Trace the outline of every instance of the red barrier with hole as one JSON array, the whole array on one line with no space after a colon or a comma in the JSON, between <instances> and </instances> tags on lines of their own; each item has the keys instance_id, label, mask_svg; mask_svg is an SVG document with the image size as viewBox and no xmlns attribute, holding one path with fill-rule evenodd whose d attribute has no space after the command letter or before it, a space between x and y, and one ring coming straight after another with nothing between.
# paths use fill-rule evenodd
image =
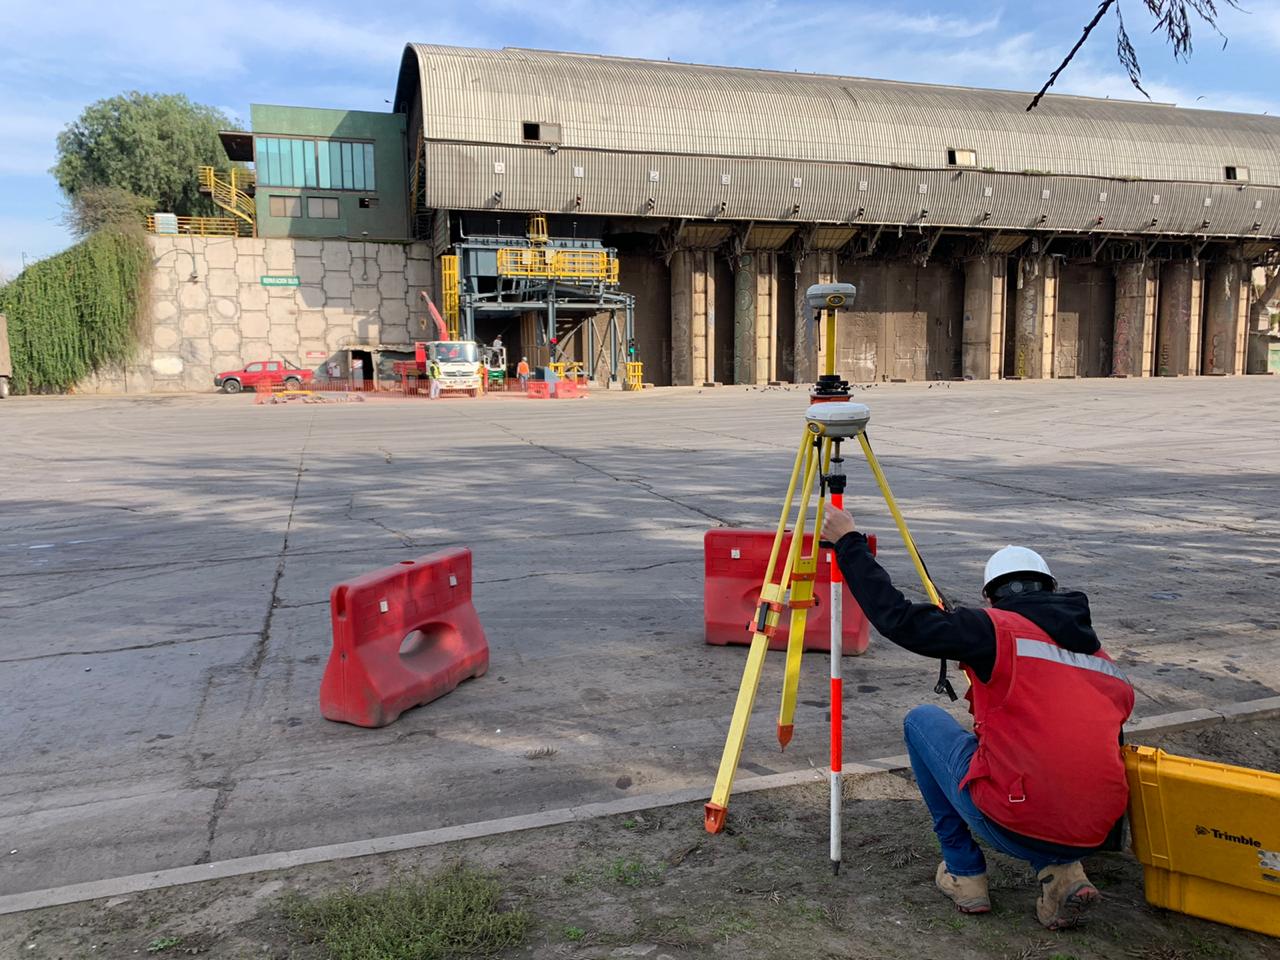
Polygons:
<instances>
[{"instance_id":1,"label":"red barrier with hole","mask_svg":"<svg viewBox=\"0 0 1280 960\"><path fill-rule=\"evenodd\" d=\"M758 607L760 591L775 531L720 528L707 531L704 538L704 615L705 639L708 644L750 644L752 636L751 625ZM804 650L830 651L830 605L831 589L830 550L820 549L815 585L817 606L809 609L805 633ZM845 655L860 655L868 649L870 634L869 623L846 585L842 584L843 596L842 621L842 650ZM775 633L770 642L770 649L779 650L787 648L791 611L784 607ZM789 532L784 541L779 564L783 562L792 540ZM811 533L804 539L803 550L811 550L812 538ZM871 534L868 539L873 555L876 550L876 537Z\"/></svg>"},{"instance_id":2,"label":"red barrier with hole","mask_svg":"<svg viewBox=\"0 0 1280 960\"><path fill-rule=\"evenodd\" d=\"M403 711L445 695L466 679L486 673L489 659L487 640L472 601L472 566L470 549L461 548L439 552L364 575L334 587L330 594L333 647L320 686L321 714L328 719L368 727L381 727L394 721Z\"/></svg>"},{"instance_id":3,"label":"red barrier with hole","mask_svg":"<svg viewBox=\"0 0 1280 960\"><path fill-rule=\"evenodd\" d=\"M534 399L549 399L551 396L551 388L552 384L548 381L540 381L530 380L527 385L526 393L529 398Z\"/></svg>"},{"instance_id":4,"label":"red barrier with hole","mask_svg":"<svg viewBox=\"0 0 1280 960\"><path fill-rule=\"evenodd\" d=\"M560 399L577 398L581 396L583 392L581 391L577 382L570 380L560 380L555 383L555 398Z\"/></svg>"}]
</instances>

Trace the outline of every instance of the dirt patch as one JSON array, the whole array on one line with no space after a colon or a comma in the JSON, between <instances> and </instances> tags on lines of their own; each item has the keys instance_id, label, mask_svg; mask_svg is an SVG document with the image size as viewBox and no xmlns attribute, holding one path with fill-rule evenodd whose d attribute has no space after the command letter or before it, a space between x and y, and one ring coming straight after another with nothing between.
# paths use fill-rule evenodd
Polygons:
<instances>
[{"instance_id":1,"label":"dirt patch","mask_svg":"<svg viewBox=\"0 0 1280 960\"><path fill-rule=\"evenodd\" d=\"M700 806L687 805L409 852L315 866L0 917L0 957L34 960L199 956L232 960L323 960L325 948L302 941L283 917L288 894L314 898L340 891L371 891L412 873L430 874L463 863L496 879L503 889L498 908L526 910L533 924L525 944L501 955L542 960L775 956L800 960L921 958L1025 960L1200 960L1206 958L1261 960L1277 956L1277 941L1147 906L1142 895L1141 867L1127 854L1100 855L1085 864L1106 899L1083 929L1050 935L1035 923L1033 879L1025 865L991 855L994 913L983 917L960 916L931 888L938 854L923 807L906 777L883 776L846 783L845 870L833 877L827 857L827 797L820 784L737 796L724 834L713 837L702 831ZM1172 752L1280 772L1280 718L1140 738Z\"/></svg>"}]
</instances>

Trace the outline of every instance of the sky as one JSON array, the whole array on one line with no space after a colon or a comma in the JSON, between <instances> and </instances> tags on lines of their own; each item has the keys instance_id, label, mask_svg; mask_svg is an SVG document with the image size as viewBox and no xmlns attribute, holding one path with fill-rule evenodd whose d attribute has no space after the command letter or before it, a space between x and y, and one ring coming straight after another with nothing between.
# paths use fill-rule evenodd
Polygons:
<instances>
[{"instance_id":1,"label":"sky","mask_svg":"<svg viewBox=\"0 0 1280 960\"><path fill-rule=\"evenodd\" d=\"M250 102L367 110L389 110L404 43L423 42L494 48L515 46L1020 90L1037 90L1077 38L1097 7L1096 0L989 2L806 0L771 2L759 0L597 0L428 2L276 0L237 4L192 4L145 0L0 0L0 214L0 278L12 278L25 262L52 254L73 242L62 222L64 199L48 170L55 161L55 137L87 104L126 91L185 94L247 124ZM1280 115L1280 95L1273 88L1280 45L1280 0L1241 0L1237 11L1221 0L1219 25L1228 43L1198 22L1190 62L1179 62L1150 30L1152 22L1141 0L1120 0L1143 67L1144 85L1153 99L1182 106ZM1130 99L1139 97L1116 60L1114 18L1108 16L1054 88L1059 92Z\"/></svg>"}]
</instances>

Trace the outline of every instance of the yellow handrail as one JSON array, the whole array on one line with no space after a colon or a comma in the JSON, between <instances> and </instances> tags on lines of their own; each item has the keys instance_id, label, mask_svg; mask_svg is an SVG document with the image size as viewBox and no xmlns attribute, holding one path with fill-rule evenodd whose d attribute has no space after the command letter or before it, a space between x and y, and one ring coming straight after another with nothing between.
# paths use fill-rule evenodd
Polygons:
<instances>
[{"instance_id":1,"label":"yellow handrail","mask_svg":"<svg viewBox=\"0 0 1280 960\"><path fill-rule=\"evenodd\" d=\"M549 239L548 225L545 215L538 213L530 216L527 232L527 236L530 242L536 245L546 244Z\"/></svg>"},{"instance_id":2,"label":"yellow handrail","mask_svg":"<svg viewBox=\"0 0 1280 960\"><path fill-rule=\"evenodd\" d=\"M214 236L240 236L242 221L229 217L176 217L177 233L183 235ZM157 233L156 219L155 215L146 215L146 230L151 233Z\"/></svg>"},{"instance_id":3,"label":"yellow handrail","mask_svg":"<svg viewBox=\"0 0 1280 960\"><path fill-rule=\"evenodd\" d=\"M213 166L200 166L199 173L201 186L209 193L215 204L253 227L256 219L256 204L254 198L245 191L256 183L254 172L233 166L224 180Z\"/></svg>"},{"instance_id":4,"label":"yellow handrail","mask_svg":"<svg viewBox=\"0 0 1280 960\"><path fill-rule=\"evenodd\" d=\"M631 390L639 390L643 389L643 362L632 361L625 364L625 378L624 389Z\"/></svg>"}]
</instances>

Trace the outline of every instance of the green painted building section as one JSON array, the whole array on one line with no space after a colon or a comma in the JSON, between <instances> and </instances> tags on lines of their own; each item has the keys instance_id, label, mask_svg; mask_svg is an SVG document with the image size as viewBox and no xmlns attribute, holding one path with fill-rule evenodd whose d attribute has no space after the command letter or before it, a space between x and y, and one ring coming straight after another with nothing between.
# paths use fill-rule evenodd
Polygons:
<instances>
[{"instance_id":1,"label":"green painted building section","mask_svg":"<svg viewBox=\"0 0 1280 960\"><path fill-rule=\"evenodd\" d=\"M259 237L339 237L355 239L409 240L405 135L407 123L403 114L367 112L253 104L251 108L251 123L255 147L257 231Z\"/></svg>"}]
</instances>

